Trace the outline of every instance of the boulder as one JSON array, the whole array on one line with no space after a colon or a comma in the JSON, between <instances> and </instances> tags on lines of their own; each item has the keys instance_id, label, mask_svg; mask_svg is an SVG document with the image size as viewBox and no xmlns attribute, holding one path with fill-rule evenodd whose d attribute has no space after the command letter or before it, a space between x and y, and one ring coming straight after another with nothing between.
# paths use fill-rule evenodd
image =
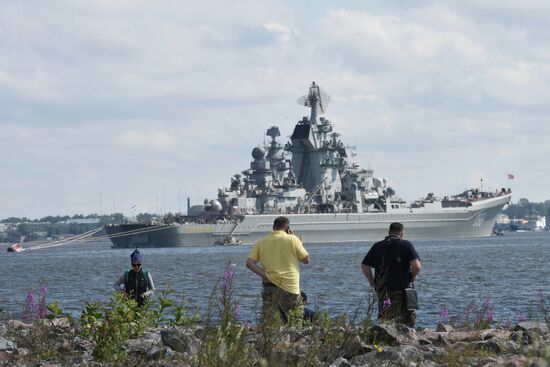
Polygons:
<instances>
[{"instance_id":1,"label":"boulder","mask_svg":"<svg viewBox=\"0 0 550 367\"><path fill-rule=\"evenodd\" d=\"M530 322L526 321L524 322L520 322L512 329L515 331L531 331L539 333L548 333L549 329L547 324L542 322Z\"/></svg>"},{"instance_id":2,"label":"boulder","mask_svg":"<svg viewBox=\"0 0 550 367\"><path fill-rule=\"evenodd\" d=\"M44 320L46 325L53 328L61 329L66 330L71 328L72 327L71 322L69 318L64 317L62 318L55 318L50 320L48 319Z\"/></svg>"},{"instance_id":3,"label":"boulder","mask_svg":"<svg viewBox=\"0 0 550 367\"><path fill-rule=\"evenodd\" d=\"M411 345L399 345L401 346L389 347L383 347L381 351L377 350L369 353L352 358L349 362L354 366L410 366L414 366L423 364L423 353L415 347Z\"/></svg>"},{"instance_id":4,"label":"boulder","mask_svg":"<svg viewBox=\"0 0 550 367\"><path fill-rule=\"evenodd\" d=\"M509 367L523 367L529 365L528 363L528 359L526 356L520 355L514 355L507 358L506 359L504 363L504 366Z\"/></svg>"},{"instance_id":5,"label":"boulder","mask_svg":"<svg viewBox=\"0 0 550 367\"><path fill-rule=\"evenodd\" d=\"M481 332L477 331L455 331L447 334L447 338L450 343L465 342L473 342L478 341L483 339L482 336Z\"/></svg>"},{"instance_id":6,"label":"boulder","mask_svg":"<svg viewBox=\"0 0 550 367\"><path fill-rule=\"evenodd\" d=\"M436 328L436 332L451 332L455 330L454 327L448 324L438 323Z\"/></svg>"},{"instance_id":7,"label":"boulder","mask_svg":"<svg viewBox=\"0 0 550 367\"><path fill-rule=\"evenodd\" d=\"M156 333L149 332L145 334L145 335L138 339L131 339L126 342L125 345L126 352L128 356L141 358L141 356L149 360L156 359L160 357L161 336Z\"/></svg>"},{"instance_id":8,"label":"boulder","mask_svg":"<svg viewBox=\"0 0 550 367\"><path fill-rule=\"evenodd\" d=\"M172 328L163 329L160 334L161 335L162 345L170 347L173 351L180 352L188 352L188 351L192 354L197 354L200 344L199 340L195 335L197 334L190 329L181 327L170 327Z\"/></svg>"},{"instance_id":9,"label":"boulder","mask_svg":"<svg viewBox=\"0 0 550 367\"><path fill-rule=\"evenodd\" d=\"M346 359L349 359L359 355L365 354L370 352L374 349L372 346L365 344L357 334L348 338L343 344L341 349L340 356Z\"/></svg>"},{"instance_id":10,"label":"boulder","mask_svg":"<svg viewBox=\"0 0 550 367\"><path fill-rule=\"evenodd\" d=\"M479 350L484 350L497 354L501 353L503 350L501 344L497 338L493 338L491 339L477 342L474 347Z\"/></svg>"},{"instance_id":11,"label":"boulder","mask_svg":"<svg viewBox=\"0 0 550 367\"><path fill-rule=\"evenodd\" d=\"M329 367L349 367L353 366L348 362L348 360L342 357L338 357L336 360L331 363Z\"/></svg>"},{"instance_id":12,"label":"boulder","mask_svg":"<svg viewBox=\"0 0 550 367\"><path fill-rule=\"evenodd\" d=\"M3 337L0 337L0 352L11 352L17 349L17 345L14 341L7 339Z\"/></svg>"},{"instance_id":13,"label":"boulder","mask_svg":"<svg viewBox=\"0 0 550 367\"><path fill-rule=\"evenodd\" d=\"M393 346L405 344L410 344L415 342L417 338L416 331L410 328L403 324L395 323L386 323L379 325L374 325L370 330L370 332L373 336L374 341L379 341Z\"/></svg>"}]
</instances>

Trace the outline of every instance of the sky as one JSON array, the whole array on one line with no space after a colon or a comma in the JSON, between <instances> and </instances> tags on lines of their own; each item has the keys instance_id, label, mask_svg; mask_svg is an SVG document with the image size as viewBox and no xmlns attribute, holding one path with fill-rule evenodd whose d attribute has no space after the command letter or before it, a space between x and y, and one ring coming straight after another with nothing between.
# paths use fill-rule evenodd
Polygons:
<instances>
[{"instance_id":1,"label":"sky","mask_svg":"<svg viewBox=\"0 0 550 367\"><path fill-rule=\"evenodd\" d=\"M231 176L249 167L252 148L263 143L266 130L274 125L280 126L283 145L296 123L310 111L295 102L315 80L332 98L324 117L331 121L345 144L357 147L356 163L375 170L375 176L387 178L400 196L410 202L432 192L439 196L458 193L469 187L499 188L511 186L515 201L522 197L536 202L550 199L550 42L550 1L472 0L448 1L302 1L233 0L225 1L59 0L41 1L0 1L0 218L121 212L131 216L133 204L138 212L159 213L185 211L187 196L193 205L216 196L218 188L229 186Z\"/></svg>"}]
</instances>

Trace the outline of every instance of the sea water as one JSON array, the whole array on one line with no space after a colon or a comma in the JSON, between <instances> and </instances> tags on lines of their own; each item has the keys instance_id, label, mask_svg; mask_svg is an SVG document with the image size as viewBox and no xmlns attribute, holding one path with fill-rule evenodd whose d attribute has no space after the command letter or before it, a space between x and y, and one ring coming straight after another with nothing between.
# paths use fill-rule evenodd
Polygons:
<instances>
[{"instance_id":1,"label":"sea water","mask_svg":"<svg viewBox=\"0 0 550 367\"><path fill-rule=\"evenodd\" d=\"M513 233L506 232L504 236L468 239L412 241L422 260L422 270L415 284L419 294L419 304L417 326L434 327L440 319L441 308L447 308L451 317L462 317L485 301L490 303L496 321L518 320L524 317L537 319L548 315L550 296L549 284L550 232L535 232ZM0 245L0 307L4 313L3 318L21 318L27 294L33 287L37 292L42 280L48 289L47 302L57 301L64 312L78 317L87 302L98 301L107 302L113 290L113 283L129 266L131 249L110 249L110 242L86 242L52 248L16 253L6 253L7 244ZM173 289L179 296L184 291L188 303L204 313L214 289L229 262L234 273L234 296L238 299L240 319L254 322L261 307L261 280L244 266L251 247L246 245L223 247L142 248L144 268L152 274L158 295L162 289ZM301 287L308 295L309 307L329 312L332 317L345 314L359 322L364 315L369 291L368 283L361 271L360 263L372 243L357 244L308 245L306 238L305 245L313 262L301 267Z\"/></svg>"}]
</instances>

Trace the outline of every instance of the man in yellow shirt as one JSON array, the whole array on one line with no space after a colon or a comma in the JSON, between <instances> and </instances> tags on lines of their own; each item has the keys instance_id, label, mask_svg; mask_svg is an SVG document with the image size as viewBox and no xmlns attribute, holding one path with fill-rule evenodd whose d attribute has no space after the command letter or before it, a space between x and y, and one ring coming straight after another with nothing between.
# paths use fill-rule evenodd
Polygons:
<instances>
[{"instance_id":1,"label":"man in yellow shirt","mask_svg":"<svg viewBox=\"0 0 550 367\"><path fill-rule=\"evenodd\" d=\"M299 238L295 236L289 226L289 219L285 217L277 217L274 222L272 232L255 243L245 264L249 269L262 278L262 297L263 303L262 314L277 309L281 312L285 321L290 310L299 309L300 291L300 280L299 263L308 264L310 260L309 255Z\"/></svg>"}]
</instances>

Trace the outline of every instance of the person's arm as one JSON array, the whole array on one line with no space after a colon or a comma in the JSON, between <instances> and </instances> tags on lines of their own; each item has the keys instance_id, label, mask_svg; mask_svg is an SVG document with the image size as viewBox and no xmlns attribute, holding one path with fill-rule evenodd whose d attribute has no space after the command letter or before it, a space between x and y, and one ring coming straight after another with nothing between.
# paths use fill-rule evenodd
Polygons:
<instances>
[{"instance_id":1,"label":"person's arm","mask_svg":"<svg viewBox=\"0 0 550 367\"><path fill-rule=\"evenodd\" d=\"M419 259L415 259L415 260L410 261L410 267L411 277L411 281L414 281L416 278L421 269L421 263Z\"/></svg>"},{"instance_id":2,"label":"person's arm","mask_svg":"<svg viewBox=\"0 0 550 367\"><path fill-rule=\"evenodd\" d=\"M260 277L261 277L263 282L270 282L267 277L264 269L257 264L259 260L255 260L251 258L248 258L246 262L246 266L253 272Z\"/></svg>"},{"instance_id":3,"label":"person's arm","mask_svg":"<svg viewBox=\"0 0 550 367\"><path fill-rule=\"evenodd\" d=\"M292 240L295 247L296 255L299 261L304 264L309 264L311 260L309 255L303 244L302 240L295 235L289 228L290 233L288 234L291 234L293 238Z\"/></svg>"},{"instance_id":4,"label":"person's arm","mask_svg":"<svg viewBox=\"0 0 550 367\"><path fill-rule=\"evenodd\" d=\"M153 295L155 291L155 288L153 280L151 275L148 271L148 281L147 279L148 285L148 290L142 294L146 297L149 297Z\"/></svg>"},{"instance_id":5,"label":"person's arm","mask_svg":"<svg viewBox=\"0 0 550 367\"><path fill-rule=\"evenodd\" d=\"M374 277L372 273L372 269L369 265L361 264L361 268L363 273L366 277L367 278L370 285L370 286L374 288Z\"/></svg>"},{"instance_id":6,"label":"person's arm","mask_svg":"<svg viewBox=\"0 0 550 367\"><path fill-rule=\"evenodd\" d=\"M125 276L124 272L117 280L113 285L115 290L120 291L122 291L121 287L120 289L121 284L124 284Z\"/></svg>"}]
</instances>

